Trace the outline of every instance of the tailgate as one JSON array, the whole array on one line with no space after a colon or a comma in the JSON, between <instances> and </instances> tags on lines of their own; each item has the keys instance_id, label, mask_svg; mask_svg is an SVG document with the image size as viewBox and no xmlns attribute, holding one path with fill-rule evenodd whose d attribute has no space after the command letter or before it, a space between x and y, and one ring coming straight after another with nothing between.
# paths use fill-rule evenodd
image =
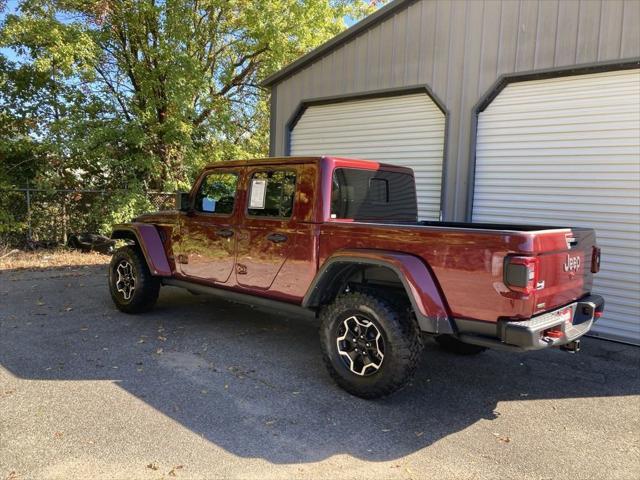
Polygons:
<instances>
[{"instance_id":1,"label":"tailgate","mask_svg":"<svg viewBox=\"0 0 640 480\"><path fill-rule=\"evenodd\" d=\"M591 292L593 279L592 266L592 258L594 254L595 240L595 231L591 229L573 228L540 233L536 240L540 248L538 258L538 271L535 295L535 313L547 310L570 303ZM595 253L597 262L600 254Z\"/></svg>"}]
</instances>

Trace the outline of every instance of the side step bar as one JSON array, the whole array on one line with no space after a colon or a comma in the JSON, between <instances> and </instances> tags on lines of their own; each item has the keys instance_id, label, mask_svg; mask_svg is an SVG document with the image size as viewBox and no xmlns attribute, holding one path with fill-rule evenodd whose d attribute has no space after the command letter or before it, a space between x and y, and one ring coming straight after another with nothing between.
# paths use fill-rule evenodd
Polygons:
<instances>
[{"instance_id":1,"label":"side step bar","mask_svg":"<svg viewBox=\"0 0 640 480\"><path fill-rule=\"evenodd\" d=\"M238 292L185 281L172 278L162 278L162 284L168 286L172 286L186 289L197 293L214 296L229 301L271 310L284 311L290 314L310 317L315 318L315 311L301 306L285 302Z\"/></svg>"}]
</instances>

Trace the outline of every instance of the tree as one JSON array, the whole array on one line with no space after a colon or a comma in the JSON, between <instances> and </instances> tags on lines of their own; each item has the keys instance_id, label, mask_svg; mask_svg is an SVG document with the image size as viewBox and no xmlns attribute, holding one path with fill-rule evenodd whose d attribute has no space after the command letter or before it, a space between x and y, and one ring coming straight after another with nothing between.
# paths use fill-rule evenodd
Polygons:
<instances>
[{"instance_id":1,"label":"tree","mask_svg":"<svg viewBox=\"0 0 640 480\"><path fill-rule=\"evenodd\" d=\"M115 173L131 168L147 188L168 189L183 187L202 164L218 160L265 155L268 141L267 93L259 87L259 80L344 29L344 17L358 18L374 10L377 3L359 0L23 0L19 4L19 15L8 15L0 31L0 45L14 49L24 60L17 68L27 68L42 86L34 92L34 106L46 109L42 138L47 138L46 152L55 152L60 164L69 167L69 172L89 172L98 178L113 179Z\"/></svg>"}]
</instances>

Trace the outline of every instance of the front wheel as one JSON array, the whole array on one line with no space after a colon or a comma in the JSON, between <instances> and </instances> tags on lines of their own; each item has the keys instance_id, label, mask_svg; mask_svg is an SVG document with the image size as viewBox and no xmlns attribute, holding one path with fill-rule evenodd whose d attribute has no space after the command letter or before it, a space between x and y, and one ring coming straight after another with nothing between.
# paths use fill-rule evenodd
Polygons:
<instances>
[{"instance_id":1,"label":"front wheel","mask_svg":"<svg viewBox=\"0 0 640 480\"><path fill-rule=\"evenodd\" d=\"M368 293L351 292L337 297L335 301L321 312L321 344L324 361L331 376L341 388L356 396L371 399L388 395L404 387L412 377L420 357L422 346L419 329L413 318L404 311L385 300Z\"/></svg>"},{"instance_id":2,"label":"front wheel","mask_svg":"<svg viewBox=\"0 0 640 480\"><path fill-rule=\"evenodd\" d=\"M157 277L152 276L143 255L138 249L131 246L125 246L115 252L109 265L109 284L111 296L116 307L120 310L127 313L140 313L152 309L159 295L160 281Z\"/></svg>"}]
</instances>

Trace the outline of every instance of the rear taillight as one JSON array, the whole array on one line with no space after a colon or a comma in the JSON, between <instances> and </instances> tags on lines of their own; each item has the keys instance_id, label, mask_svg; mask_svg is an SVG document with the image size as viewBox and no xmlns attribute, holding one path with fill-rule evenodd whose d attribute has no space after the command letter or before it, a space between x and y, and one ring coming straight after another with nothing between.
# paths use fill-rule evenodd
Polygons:
<instances>
[{"instance_id":1,"label":"rear taillight","mask_svg":"<svg viewBox=\"0 0 640 480\"><path fill-rule=\"evenodd\" d=\"M504 271L504 284L511 290L527 294L531 294L537 289L539 262L538 257L513 256L509 256L505 258Z\"/></svg>"},{"instance_id":2,"label":"rear taillight","mask_svg":"<svg viewBox=\"0 0 640 480\"><path fill-rule=\"evenodd\" d=\"M597 247L594 246L592 250L591 271L593 273L598 273L600 269L601 255L601 249Z\"/></svg>"}]
</instances>

